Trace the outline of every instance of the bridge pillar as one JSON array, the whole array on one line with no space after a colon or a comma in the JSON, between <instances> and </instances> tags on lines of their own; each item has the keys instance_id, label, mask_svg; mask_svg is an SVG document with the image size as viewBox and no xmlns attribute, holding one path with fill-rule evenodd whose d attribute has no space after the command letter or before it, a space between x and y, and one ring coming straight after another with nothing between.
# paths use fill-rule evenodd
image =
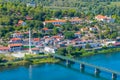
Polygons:
<instances>
[{"instance_id":1,"label":"bridge pillar","mask_svg":"<svg viewBox=\"0 0 120 80\"><path fill-rule=\"evenodd\" d=\"M85 70L85 65L84 64L80 64L80 70L83 71Z\"/></svg>"},{"instance_id":2,"label":"bridge pillar","mask_svg":"<svg viewBox=\"0 0 120 80\"><path fill-rule=\"evenodd\" d=\"M112 80L116 80L117 76L115 73L112 73Z\"/></svg>"},{"instance_id":3,"label":"bridge pillar","mask_svg":"<svg viewBox=\"0 0 120 80\"><path fill-rule=\"evenodd\" d=\"M99 76L100 72L101 71L97 68L95 68L94 74L96 75L94 76Z\"/></svg>"}]
</instances>

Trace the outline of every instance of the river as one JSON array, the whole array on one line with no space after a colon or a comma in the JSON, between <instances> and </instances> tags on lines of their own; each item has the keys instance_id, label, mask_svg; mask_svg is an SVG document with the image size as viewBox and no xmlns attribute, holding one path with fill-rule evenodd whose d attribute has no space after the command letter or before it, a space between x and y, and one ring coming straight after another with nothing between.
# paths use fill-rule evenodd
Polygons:
<instances>
[{"instance_id":1,"label":"river","mask_svg":"<svg viewBox=\"0 0 120 80\"><path fill-rule=\"evenodd\" d=\"M58 64L45 64L37 65L21 66L13 68L9 68L4 70L5 69L0 70L0 80L111 80L111 73L101 72L100 76L98 77L97 78L94 74L94 69L87 67L85 68L85 72L80 72L79 68L79 64L73 64L70 66L69 67L64 64L65 63L62 63ZM116 52L118 53L106 54L102 54L89 57L86 57L79 60L81 60L89 63L92 64L103 67L107 68L120 72L120 52ZM120 76L118 76L117 80L120 80Z\"/></svg>"}]
</instances>

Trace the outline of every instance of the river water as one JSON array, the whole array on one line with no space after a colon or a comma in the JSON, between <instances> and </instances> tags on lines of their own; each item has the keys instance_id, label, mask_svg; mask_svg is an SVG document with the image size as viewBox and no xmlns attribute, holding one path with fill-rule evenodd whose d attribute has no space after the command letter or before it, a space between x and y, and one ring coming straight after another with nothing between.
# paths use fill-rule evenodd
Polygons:
<instances>
[{"instance_id":1,"label":"river water","mask_svg":"<svg viewBox=\"0 0 120 80\"><path fill-rule=\"evenodd\" d=\"M13 68L11 68L0 70L0 80L112 80L111 77L111 73L104 72L102 71L100 75L100 76L95 77L97 76L94 75L94 69L93 69L89 67L85 67L85 71L84 72L80 72L79 68L79 64L73 64L70 66L66 66L65 63L62 63L58 64L45 64L37 65L21 66ZM108 54L104 55L106 54L97 55L89 57L86 57L79 60L81 60L89 63L92 64L103 67L111 69L115 71L116 71L120 72L120 52L118 52L116 53ZM120 80L120 76L118 76L117 80Z\"/></svg>"}]
</instances>

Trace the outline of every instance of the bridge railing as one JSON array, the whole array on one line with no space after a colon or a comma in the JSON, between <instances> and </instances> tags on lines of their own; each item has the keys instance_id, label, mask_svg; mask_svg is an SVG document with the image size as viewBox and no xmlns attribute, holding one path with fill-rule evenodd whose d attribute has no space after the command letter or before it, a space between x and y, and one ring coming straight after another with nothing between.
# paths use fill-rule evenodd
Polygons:
<instances>
[{"instance_id":1,"label":"bridge railing","mask_svg":"<svg viewBox=\"0 0 120 80\"><path fill-rule=\"evenodd\" d=\"M112 77L114 78L114 73L116 75L120 75L120 72L114 71L115 70L110 70L110 69L98 66L91 64L89 64L89 63L78 60L74 59L64 56L56 54L51 54L52 56L65 60L71 61L76 63L83 64L83 65L91 67L99 70L107 72L112 73Z\"/></svg>"}]
</instances>

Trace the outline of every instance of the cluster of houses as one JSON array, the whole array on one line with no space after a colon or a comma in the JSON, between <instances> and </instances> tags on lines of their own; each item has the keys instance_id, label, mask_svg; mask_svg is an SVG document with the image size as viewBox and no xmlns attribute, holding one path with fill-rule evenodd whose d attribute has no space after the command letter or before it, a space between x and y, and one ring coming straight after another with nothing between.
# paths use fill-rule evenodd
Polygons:
<instances>
[{"instance_id":1,"label":"cluster of houses","mask_svg":"<svg viewBox=\"0 0 120 80\"><path fill-rule=\"evenodd\" d=\"M51 23L56 26L59 26L64 24L68 21L72 24L80 24L84 22L83 19L81 19L77 17L74 17L70 19L64 18L66 19L56 19L50 20L46 20L43 22L44 26L49 23ZM95 15L95 19L98 21L109 22L107 23L113 22L116 20L110 17L101 15L97 15L96 17ZM20 19L16 25L17 26L25 26L26 24L26 22L22 20L21 21ZM26 15L25 18L27 20L32 20L33 18L33 17Z\"/></svg>"},{"instance_id":2,"label":"cluster of houses","mask_svg":"<svg viewBox=\"0 0 120 80\"><path fill-rule=\"evenodd\" d=\"M64 48L70 45L74 45L72 46L76 47L86 48L87 43L88 44L92 47L90 48L99 48L99 47L111 45L111 44L115 46L120 46L120 41L119 37L116 41L110 40L104 40L101 42L98 40L91 40L93 39L89 40L91 39L85 40L87 39L82 39L80 34L81 33L77 32L73 34L78 37L74 38L76 39L69 40L64 38L64 35L60 34L53 36L45 36L42 38L31 38L31 43L30 41L31 47L32 52L36 54L42 52L55 53L55 51L59 48L64 47ZM29 36L29 33L27 32L24 33L17 32L13 33L13 34L10 40L9 39L9 43L7 47L0 46L0 52L16 52L25 51L29 51L29 38L25 38L24 39L23 34L28 34Z\"/></svg>"},{"instance_id":3,"label":"cluster of houses","mask_svg":"<svg viewBox=\"0 0 120 80\"><path fill-rule=\"evenodd\" d=\"M44 26L49 23L53 23L51 24L58 26L64 24L68 21L72 24L79 24L83 22L83 21L84 20L77 17L73 17L75 18L67 19L57 19L51 20L47 20L43 22ZM98 21L108 22L108 23L116 21L111 17L110 17L102 15L98 15L94 17L96 18L95 19Z\"/></svg>"},{"instance_id":4,"label":"cluster of houses","mask_svg":"<svg viewBox=\"0 0 120 80\"><path fill-rule=\"evenodd\" d=\"M29 35L29 32L16 32L12 34L10 39L8 43L8 46L4 47L5 46L0 46L0 52L11 52L24 51L28 51L30 47L32 51L32 52L36 54L42 52L55 53L56 50L61 47L66 47L70 45L74 45L72 46L77 47L86 48L87 43L88 44L92 47L90 48L98 48L103 46L107 46L111 44L115 46L120 46L120 39L119 37L116 41L114 40L105 40L99 41L101 40L86 39L82 37L84 36L80 33L84 32L88 33L88 35L83 35L86 36L92 37L91 36L88 32L89 31L97 31L97 27L95 26L92 27L89 27L81 28L80 31L74 33L74 35L76 38L71 40L65 39L65 36L61 33L56 34L58 35L50 36L44 36L41 38L30 38L32 39L26 38L23 36L24 34ZM54 25L60 25L64 24L68 21L72 24L79 24L83 22L83 20L79 18L72 18L68 20L67 19L63 19L49 20L43 22L44 26L49 23L52 23ZM101 15L97 15L95 18L96 20L100 21L111 22L115 22L113 21L115 20L110 17L105 16ZM18 21L18 25L26 25L26 23L24 21L20 20ZM42 30L46 33L50 31L51 31L51 30L45 27ZM32 19L32 17L26 16L27 21ZM31 44L31 46L28 45Z\"/></svg>"}]
</instances>

